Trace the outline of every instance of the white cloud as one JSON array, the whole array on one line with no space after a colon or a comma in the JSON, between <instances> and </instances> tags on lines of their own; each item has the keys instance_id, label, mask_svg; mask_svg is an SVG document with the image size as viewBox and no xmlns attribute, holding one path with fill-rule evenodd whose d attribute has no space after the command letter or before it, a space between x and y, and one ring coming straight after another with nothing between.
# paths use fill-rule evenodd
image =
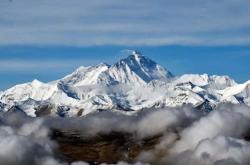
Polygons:
<instances>
[{"instance_id":1,"label":"white cloud","mask_svg":"<svg viewBox=\"0 0 250 165\"><path fill-rule=\"evenodd\" d=\"M151 150L143 153L136 159L141 162L157 164L182 165L184 164L191 165L195 164L204 165L245 165L250 163L250 143L243 138L249 132L250 124L250 108L242 105L223 104L207 115L200 115L200 112L187 106L178 108L167 108L159 110L151 110L140 113L135 116L129 116L112 112L102 112L90 115L83 118L58 118L54 117L46 118L30 118L23 115L9 114L0 117L0 165L17 164L55 165L63 165L69 164L55 158L54 151L57 146L48 136L49 128L56 128L64 131L71 130L81 131L81 137L90 138L100 133L107 134L113 131L123 133L121 132L129 133L138 140L157 135L164 134L160 142ZM84 162L75 162L71 165L88 165ZM117 162L117 165L132 165L125 162ZM133 165L142 165L140 162Z\"/></svg>"},{"instance_id":2,"label":"white cloud","mask_svg":"<svg viewBox=\"0 0 250 165\"><path fill-rule=\"evenodd\" d=\"M181 133L182 139L178 142L175 145L174 150L180 152L184 151L188 149L193 149L197 146L199 142L207 138L213 138L220 135L227 136L239 137L246 133L247 131L250 127L250 118L249 107L239 105L235 106L229 105L223 105L219 107L216 110L212 112L207 116L194 123L191 127L187 128L182 132Z\"/></svg>"},{"instance_id":3,"label":"white cloud","mask_svg":"<svg viewBox=\"0 0 250 165\"><path fill-rule=\"evenodd\" d=\"M136 1L130 0L125 1L119 0L104 0L106 1L94 0L90 1L84 0L74 0L70 1L66 0L45 0L41 1L25 0L20 1L16 0L11 1L7 0L0 1L0 45L16 44L57 45L91 46L96 45L123 45L127 46L134 45L164 45L168 44L189 45L243 45L250 44L250 37L249 32L250 22L249 18L250 12L250 2L246 0L241 0L237 1L231 0L224 0L218 1L214 0L203 2L196 0L178 1L162 0L140 0Z\"/></svg>"},{"instance_id":4,"label":"white cloud","mask_svg":"<svg viewBox=\"0 0 250 165\"><path fill-rule=\"evenodd\" d=\"M81 59L75 60L69 60L71 59L63 60L35 60L37 59L31 60L12 59L11 60L5 59L4 59L0 61L0 68L1 72L6 71L26 71L33 70L31 71L37 70L56 69L74 68L75 66L75 68L83 65L86 64L86 66L89 66L89 64L98 63L98 60L79 60Z\"/></svg>"}]
</instances>

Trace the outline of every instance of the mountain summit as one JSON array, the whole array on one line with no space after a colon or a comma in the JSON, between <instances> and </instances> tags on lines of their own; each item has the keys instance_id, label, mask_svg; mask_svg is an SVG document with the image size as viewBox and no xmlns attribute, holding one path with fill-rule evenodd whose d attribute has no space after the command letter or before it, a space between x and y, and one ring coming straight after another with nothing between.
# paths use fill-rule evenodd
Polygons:
<instances>
[{"instance_id":1,"label":"mountain summit","mask_svg":"<svg viewBox=\"0 0 250 165\"><path fill-rule=\"evenodd\" d=\"M114 64L110 66L102 62L100 65L89 67L81 67L71 74L67 76L62 80L64 84L68 84L75 86L83 86L97 84L111 85L116 84L134 84L139 85L148 83L153 80L163 80L163 81L171 79L174 76L170 72L163 67L158 64L150 59L142 55L137 51L133 51L131 55L126 58L122 59Z\"/></svg>"},{"instance_id":2,"label":"mountain summit","mask_svg":"<svg viewBox=\"0 0 250 165\"><path fill-rule=\"evenodd\" d=\"M113 65L111 67L109 71L109 75L117 81L123 83L136 83L134 84L141 83L148 83L153 80L168 80L172 78L173 77L172 73L171 73L163 67L158 64L150 59L142 55L137 51L133 51L131 55L124 59L122 59Z\"/></svg>"},{"instance_id":3,"label":"mountain summit","mask_svg":"<svg viewBox=\"0 0 250 165\"><path fill-rule=\"evenodd\" d=\"M190 104L194 107L208 111L213 110L220 102L228 102L236 104L240 103L250 106L249 81L243 84L237 84L234 80L227 76L210 76L206 74L201 75L195 74L186 74L179 77L174 77L172 73L152 60L137 51L133 51L128 57L120 60L112 65L102 63L96 66L80 67L72 73L59 80L46 83L35 80L33 82L17 85L7 90L0 93L0 111L8 112L9 111L21 110L28 115L33 116L51 115L68 116L83 116L87 114L99 111L108 110L131 114L140 110L151 108L174 107Z\"/></svg>"}]
</instances>

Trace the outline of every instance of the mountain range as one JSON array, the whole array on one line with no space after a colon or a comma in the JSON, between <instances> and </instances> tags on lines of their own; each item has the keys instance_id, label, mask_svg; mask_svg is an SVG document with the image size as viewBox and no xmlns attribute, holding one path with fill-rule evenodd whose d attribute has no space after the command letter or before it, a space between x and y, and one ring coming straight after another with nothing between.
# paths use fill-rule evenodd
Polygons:
<instances>
[{"instance_id":1,"label":"mountain range","mask_svg":"<svg viewBox=\"0 0 250 165\"><path fill-rule=\"evenodd\" d=\"M236 82L231 78L227 76L222 76L202 74L186 74L179 76L175 76L170 71L143 55L137 51L133 51L128 57L120 60L112 65L102 63L96 66L80 67L71 74L66 76L61 79L52 82L44 83L38 80L34 80L31 82L17 85L0 93L0 111L4 113L15 111L19 111L33 117L49 115L66 117L81 116L100 111L114 111L128 114L132 114L145 109L169 107L178 107L188 104L198 109L205 111L211 111L220 103L227 102L235 104L245 104L250 106L250 81L240 84Z\"/></svg>"}]
</instances>

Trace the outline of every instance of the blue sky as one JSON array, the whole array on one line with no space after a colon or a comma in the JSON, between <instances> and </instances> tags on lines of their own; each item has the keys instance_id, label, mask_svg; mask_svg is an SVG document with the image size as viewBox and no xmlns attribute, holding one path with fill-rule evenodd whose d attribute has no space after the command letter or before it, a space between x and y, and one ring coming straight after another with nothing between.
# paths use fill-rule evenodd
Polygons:
<instances>
[{"instance_id":1,"label":"blue sky","mask_svg":"<svg viewBox=\"0 0 250 165\"><path fill-rule=\"evenodd\" d=\"M106 62L110 64L127 55L121 50L128 49L136 49L164 66L177 75L185 73L203 73L225 75L229 75L238 81L242 82L250 78L250 0L211 0L207 1L193 0L125 0L54 0L0 0L0 90L3 90L15 84L30 81L35 78L44 81L48 81L60 78L81 65L93 65L102 62Z\"/></svg>"}]
</instances>

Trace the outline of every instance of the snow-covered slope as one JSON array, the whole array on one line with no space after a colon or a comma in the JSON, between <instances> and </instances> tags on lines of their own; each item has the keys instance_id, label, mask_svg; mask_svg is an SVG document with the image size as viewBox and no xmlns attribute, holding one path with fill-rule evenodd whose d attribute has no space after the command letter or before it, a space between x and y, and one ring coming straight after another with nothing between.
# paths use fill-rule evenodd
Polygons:
<instances>
[{"instance_id":1,"label":"snow-covered slope","mask_svg":"<svg viewBox=\"0 0 250 165\"><path fill-rule=\"evenodd\" d=\"M28 83L17 85L7 90L0 93L0 111L13 111L20 110L31 116L53 115L66 116L82 116L93 112L106 110L117 111L129 114L134 113L143 109L153 108L181 106L185 104L189 104L200 109L208 111L212 110L220 102L242 103L250 106L250 81L242 84L238 84L232 79L227 76L210 76L206 74L199 75L197 74L186 74L179 77L174 77L172 73L152 60L142 55L138 52L134 51L131 55L111 65L103 63L97 66L83 67L79 68L71 74L59 80L47 83L44 83L37 80Z\"/></svg>"},{"instance_id":2,"label":"snow-covered slope","mask_svg":"<svg viewBox=\"0 0 250 165\"><path fill-rule=\"evenodd\" d=\"M235 103L244 103L248 105L250 105L250 80L242 84L237 84L239 85L232 86L220 91L221 95L222 95L222 99L223 101L227 101Z\"/></svg>"},{"instance_id":3,"label":"snow-covered slope","mask_svg":"<svg viewBox=\"0 0 250 165\"><path fill-rule=\"evenodd\" d=\"M33 80L32 82L23 84L17 85L7 90L0 95L0 100L8 104L15 102L24 101L30 98L38 101L45 100L49 99L57 89L56 85L52 85L41 82L37 80Z\"/></svg>"},{"instance_id":4,"label":"snow-covered slope","mask_svg":"<svg viewBox=\"0 0 250 165\"><path fill-rule=\"evenodd\" d=\"M142 55L138 52L134 51L133 54L124 59L123 59L116 63L109 69L108 73L112 78L120 83L133 84L144 84L148 83L153 80L161 80L165 81L171 79L173 76L170 72L158 64L146 57Z\"/></svg>"},{"instance_id":5,"label":"snow-covered slope","mask_svg":"<svg viewBox=\"0 0 250 165\"><path fill-rule=\"evenodd\" d=\"M233 86L237 84L236 83L234 80L227 76L220 76L214 75L210 76L206 74L200 74L202 75L196 74L185 74L181 76L177 78L177 79L173 82L177 84L180 83L187 83L189 82L195 85L195 86L204 87L209 87L215 89L224 89L227 87Z\"/></svg>"},{"instance_id":6,"label":"snow-covered slope","mask_svg":"<svg viewBox=\"0 0 250 165\"><path fill-rule=\"evenodd\" d=\"M100 78L103 72L107 71L109 69L109 65L103 63L97 66L85 67L82 67L84 66L78 68L78 69L71 74L65 77L61 80L60 81L64 84L68 84L66 85L77 87L77 86L81 86L92 85L101 83L101 82L105 80ZM108 83L107 81L106 83Z\"/></svg>"}]
</instances>

